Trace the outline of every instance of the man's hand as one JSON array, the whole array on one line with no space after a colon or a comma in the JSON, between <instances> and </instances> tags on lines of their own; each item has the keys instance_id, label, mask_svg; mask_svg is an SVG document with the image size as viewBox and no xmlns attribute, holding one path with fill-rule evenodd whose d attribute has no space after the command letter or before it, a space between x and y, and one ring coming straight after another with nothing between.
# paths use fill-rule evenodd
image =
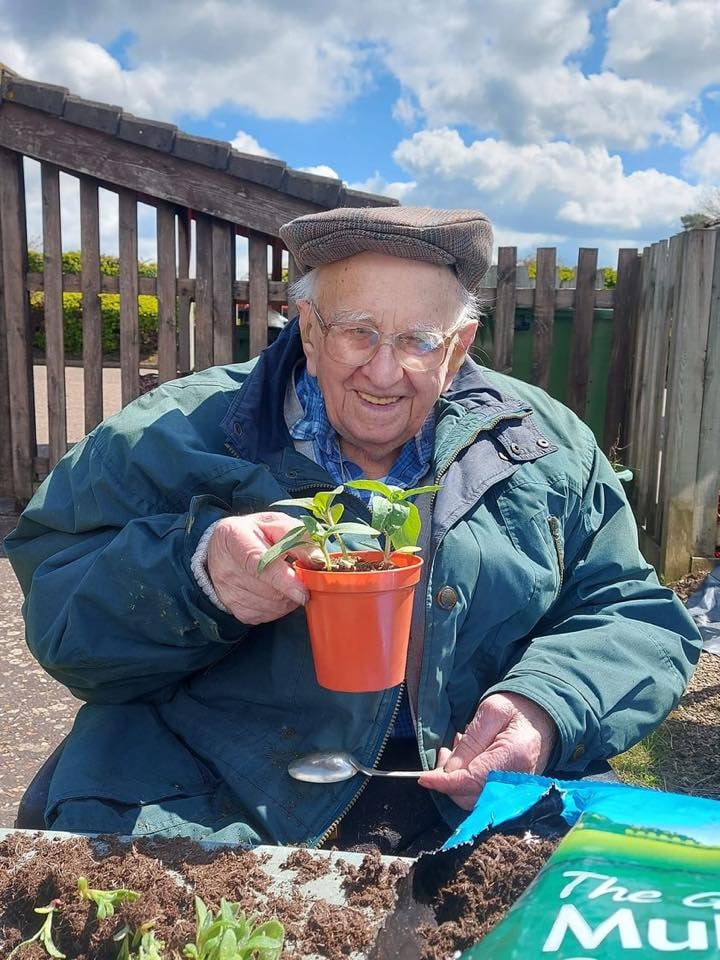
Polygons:
<instances>
[{"instance_id":1,"label":"man's hand","mask_svg":"<svg viewBox=\"0 0 720 960\"><path fill-rule=\"evenodd\" d=\"M419 778L420 785L447 794L461 808L468 810L473 808L491 770L506 770L531 773L543 773L551 754L557 737L557 727L546 711L529 699L521 695L509 692L493 694L481 703L474 717L462 735L457 734L452 751L444 747L439 750L436 768Z\"/></svg>"},{"instance_id":2,"label":"man's hand","mask_svg":"<svg viewBox=\"0 0 720 960\"><path fill-rule=\"evenodd\" d=\"M274 560L261 574L257 572L258 562L267 549L279 540L292 528L297 525L297 520L277 511L224 518L214 528L209 545L207 560L208 573L218 597L231 614L243 623L254 625L276 620L308 601L307 591L289 564L283 559ZM293 556L312 566L320 566L315 557L319 551L310 547L293 549Z\"/></svg>"}]
</instances>

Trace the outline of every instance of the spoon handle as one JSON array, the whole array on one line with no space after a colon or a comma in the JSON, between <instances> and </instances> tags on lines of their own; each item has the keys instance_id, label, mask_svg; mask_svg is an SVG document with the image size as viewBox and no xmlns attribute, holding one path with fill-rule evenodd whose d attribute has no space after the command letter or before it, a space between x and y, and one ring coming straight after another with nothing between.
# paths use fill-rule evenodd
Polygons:
<instances>
[{"instance_id":1,"label":"spoon handle","mask_svg":"<svg viewBox=\"0 0 720 960\"><path fill-rule=\"evenodd\" d=\"M398 771L392 771L379 769L375 769L363 766L361 767L358 765L360 772L368 776L392 777L396 778L403 777L417 778L423 775L426 771L406 771L402 770Z\"/></svg>"}]
</instances>

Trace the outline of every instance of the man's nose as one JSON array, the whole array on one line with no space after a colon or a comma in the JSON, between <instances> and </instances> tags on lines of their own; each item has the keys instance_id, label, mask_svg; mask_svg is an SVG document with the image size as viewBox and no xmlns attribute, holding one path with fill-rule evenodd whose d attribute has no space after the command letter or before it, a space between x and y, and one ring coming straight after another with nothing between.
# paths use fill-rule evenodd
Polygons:
<instances>
[{"instance_id":1,"label":"man's nose","mask_svg":"<svg viewBox=\"0 0 720 960\"><path fill-rule=\"evenodd\" d=\"M363 371L369 380L379 387L387 387L395 384L403 378L404 370L397 357L391 344L383 341L370 361L364 365Z\"/></svg>"}]
</instances>

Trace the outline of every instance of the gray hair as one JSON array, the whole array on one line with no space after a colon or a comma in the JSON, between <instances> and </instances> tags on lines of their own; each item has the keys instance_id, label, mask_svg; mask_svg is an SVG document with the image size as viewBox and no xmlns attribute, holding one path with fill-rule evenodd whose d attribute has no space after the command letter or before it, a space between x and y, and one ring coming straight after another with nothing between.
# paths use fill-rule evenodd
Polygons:
<instances>
[{"instance_id":1,"label":"gray hair","mask_svg":"<svg viewBox=\"0 0 720 960\"><path fill-rule=\"evenodd\" d=\"M455 326L459 328L474 322L480 322L483 316L480 299L460 283L456 278L458 294L460 303L460 311ZM288 296L295 301L313 301L316 293L318 274L320 267L316 267L295 280L288 288Z\"/></svg>"}]
</instances>

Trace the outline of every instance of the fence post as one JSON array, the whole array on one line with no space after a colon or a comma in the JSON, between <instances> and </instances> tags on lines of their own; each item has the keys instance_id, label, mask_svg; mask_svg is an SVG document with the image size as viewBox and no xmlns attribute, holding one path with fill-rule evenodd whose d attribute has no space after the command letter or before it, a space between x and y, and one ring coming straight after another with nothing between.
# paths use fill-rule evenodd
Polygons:
<instances>
[{"instance_id":1,"label":"fence post","mask_svg":"<svg viewBox=\"0 0 720 960\"><path fill-rule=\"evenodd\" d=\"M99 296L101 289L98 185L84 175L80 180L81 244L81 273L85 422L85 432L89 432L103 419L103 372L101 307Z\"/></svg>"},{"instance_id":2,"label":"fence post","mask_svg":"<svg viewBox=\"0 0 720 960\"><path fill-rule=\"evenodd\" d=\"M640 258L637 249L626 248L619 251L617 281L613 304L613 323L611 355L608 376L608 387L604 425L603 448L607 454L615 443L622 450L628 442L629 427L628 422L629 396L632 349L637 313L637 304L640 286Z\"/></svg>"},{"instance_id":3,"label":"fence post","mask_svg":"<svg viewBox=\"0 0 720 960\"><path fill-rule=\"evenodd\" d=\"M10 389L7 348L8 338L6 330L6 316L4 304L3 255L2 226L2 212L0 209L0 423L11 425ZM0 498L14 498L15 494L13 479L13 447L10 429L5 428L0 431Z\"/></svg>"},{"instance_id":4,"label":"fence post","mask_svg":"<svg viewBox=\"0 0 720 960\"><path fill-rule=\"evenodd\" d=\"M534 312L535 320L532 347L531 371L530 378L531 382L547 390L550 376L555 305L556 248L537 248L536 263L537 269L534 296Z\"/></svg>"},{"instance_id":5,"label":"fence post","mask_svg":"<svg viewBox=\"0 0 720 960\"><path fill-rule=\"evenodd\" d=\"M67 451L67 428L66 407L62 260L61 210L58 167L43 162L41 169L43 225L43 275L48 421L48 463L50 470Z\"/></svg>"},{"instance_id":6,"label":"fence post","mask_svg":"<svg viewBox=\"0 0 720 960\"><path fill-rule=\"evenodd\" d=\"M691 230L685 236L685 242L680 260L679 293L676 298L677 310L673 320L669 366L665 460L663 467L663 516L660 558L661 571L668 580L673 580L690 571L693 549L694 519L702 408L714 258L715 232L707 230Z\"/></svg>"},{"instance_id":7,"label":"fence post","mask_svg":"<svg viewBox=\"0 0 720 960\"><path fill-rule=\"evenodd\" d=\"M177 359L176 262L175 210L172 205L162 201L157 204L157 283L156 287L158 307L158 380L162 383L176 378L178 365Z\"/></svg>"},{"instance_id":8,"label":"fence post","mask_svg":"<svg viewBox=\"0 0 720 960\"><path fill-rule=\"evenodd\" d=\"M516 287L517 249L513 247L499 247L498 252L497 283L496 304L494 325L493 366L496 371L507 374L512 372L513 361L514 328L516 304Z\"/></svg>"},{"instance_id":9,"label":"fence post","mask_svg":"<svg viewBox=\"0 0 720 960\"><path fill-rule=\"evenodd\" d=\"M267 239L266 235L250 232L248 248L249 256L249 335L250 339L249 348L250 359L256 356L267 346L268 326L268 301L269 289L268 284Z\"/></svg>"},{"instance_id":10,"label":"fence post","mask_svg":"<svg viewBox=\"0 0 720 960\"><path fill-rule=\"evenodd\" d=\"M714 558L718 534L717 516L720 485L720 229L714 231L715 240L707 343L705 356L702 410L700 418L699 449L696 482L695 507L693 533L693 555L703 559Z\"/></svg>"},{"instance_id":11,"label":"fence post","mask_svg":"<svg viewBox=\"0 0 720 960\"><path fill-rule=\"evenodd\" d=\"M23 160L20 154L0 147L0 231L2 235L3 291L9 394L12 399L12 410L10 420L11 453L14 497L22 502L32 497L34 475L33 458L36 451L36 438L29 301L26 285L27 263L27 246Z\"/></svg>"},{"instance_id":12,"label":"fence post","mask_svg":"<svg viewBox=\"0 0 720 960\"><path fill-rule=\"evenodd\" d=\"M588 387L595 298L595 280L597 269L597 248L580 248L579 253L576 280L575 305L573 313L571 349L568 388L568 406L580 417L584 419Z\"/></svg>"},{"instance_id":13,"label":"fence post","mask_svg":"<svg viewBox=\"0 0 720 960\"><path fill-rule=\"evenodd\" d=\"M233 287L235 272L235 229L230 223L215 218L212 223L213 291L213 316L214 364L227 364L233 361L234 310Z\"/></svg>"},{"instance_id":14,"label":"fence post","mask_svg":"<svg viewBox=\"0 0 720 960\"><path fill-rule=\"evenodd\" d=\"M119 193L119 279L120 315L121 402L124 407L139 395L139 322L138 299L139 286L138 271L138 233L137 200L136 195L133 191L122 189Z\"/></svg>"}]
</instances>

